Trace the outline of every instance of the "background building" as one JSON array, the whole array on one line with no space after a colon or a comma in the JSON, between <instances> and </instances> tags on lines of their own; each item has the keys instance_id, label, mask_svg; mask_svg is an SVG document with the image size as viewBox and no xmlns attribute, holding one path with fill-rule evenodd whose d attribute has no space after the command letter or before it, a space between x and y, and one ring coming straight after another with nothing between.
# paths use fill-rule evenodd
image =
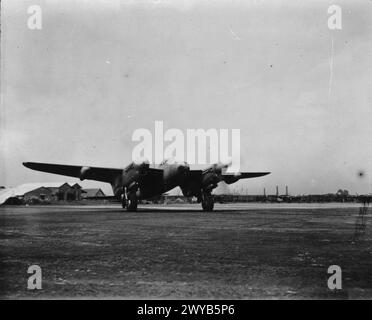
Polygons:
<instances>
[{"instance_id":1,"label":"background building","mask_svg":"<svg viewBox=\"0 0 372 320\"><path fill-rule=\"evenodd\" d=\"M82 198L84 199L97 198L104 197L106 196L103 191L99 188L93 188L89 189L83 189L81 195Z\"/></svg>"},{"instance_id":2,"label":"background building","mask_svg":"<svg viewBox=\"0 0 372 320\"><path fill-rule=\"evenodd\" d=\"M53 200L53 195L52 191L48 188L44 187L40 187L36 189L28 192L27 192L23 195L23 199L25 202L29 202L34 200L35 199L42 201L48 201L48 202ZM21 197L21 195L18 195L18 197Z\"/></svg>"},{"instance_id":3,"label":"background building","mask_svg":"<svg viewBox=\"0 0 372 320\"><path fill-rule=\"evenodd\" d=\"M66 201L81 200L82 189L80 185L76 183L72 184L58 182L60 183L31 183L23 184L19 186L11 188L5 188L0 191L0 204L6 203L33 202L44 202L59 201L63 200Z\"/></svg>"}]
</instances>

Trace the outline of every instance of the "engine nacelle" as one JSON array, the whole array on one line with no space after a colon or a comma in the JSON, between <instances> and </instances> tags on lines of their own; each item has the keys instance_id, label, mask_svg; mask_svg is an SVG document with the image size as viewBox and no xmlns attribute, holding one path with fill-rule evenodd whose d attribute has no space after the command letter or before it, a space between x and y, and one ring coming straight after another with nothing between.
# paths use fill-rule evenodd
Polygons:
<instances>
[{"instance_id":1,"label":"engine nacelle","mask_svg":"<svg viewBox=\"0 0 372 320\"><path fill-rule=\"evenodd\" d=\"M85 166L81 168L79 177L81 181L85 180L90 169L90 167Z\"/></svg>"},{"instance_id":2,"label":"engine nacelle","mask_svg":"<svg viewBox=\"0 0 372 320\"><path fill-rule=\"evenodd\" d=\"M203 187L203 190L206 192L210 192L215 188L217 187L217 183L215 184L210 184Z\"/></svg>"},{"instance_id":3,"label":"engine nacelle","mask_svg":"<svg viewBox=\"0 0 372 320\"><path fill-rule=\"evenodd\" d=\"M204 188L209 185L216 185L220 180L220 176L218 173L211 171L213 172L203 172L202 180L202 184L203 188Z\"/></svg>"},{"instance_id":4,"label":"engine nacelle","mask_svg":"<svg viewBox=\"0 0 372 320\"><path fill-rule=\"evenodd\" d=\"M147 173L147 172L149 168L149 163L147 162L143 162L141 163L134 163L134 167L138 172L139 174L143 174Z\"/></svg>"},{"instance_id":5,"label":"engine nacelle","mask_svg":"<svg viewBox=\"0 0 372 320\"><path fill-rule=\"evenodd\" d=\"M138 161L133 161L125 170L125 172L136 171L140 174L145 174L149 168L149 162L146 160L142 160Z\"/></svg>"},{"instance_id":6,"label":"engine nacelle","mask_svg":"<svg viewBox=\"0 0 372 320\"><path fill-rule=\"evenodd\" d=\"M224 164L215 164L210 167L204 170L203 172L202 179L202 183L203 189L210 188L214 188L218 185L216 184L222 180L221 178L222 170L222 169L226 167L228 165Z\"/></svg>"},{"instance_id":7,"label":"engine nacelle","mask_svg":"<svg viewBox=\"0 0 372 320\"><path fill-rule=\"evenodd\" d=\"M149 168L149 164L146 160L141 162L133 162L124 169L122 177L122 182L123 186L128 186L135 182L139 182L141 179L147 172Z\"/></svg>"}]
</instances>

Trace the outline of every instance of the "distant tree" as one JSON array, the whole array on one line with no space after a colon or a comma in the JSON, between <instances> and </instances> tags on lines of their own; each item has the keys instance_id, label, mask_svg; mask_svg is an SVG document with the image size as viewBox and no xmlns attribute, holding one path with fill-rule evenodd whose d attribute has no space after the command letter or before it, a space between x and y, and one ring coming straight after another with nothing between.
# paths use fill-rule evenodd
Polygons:
<instances>
[{"instance_id":1,"label":"distant tree","mask_svg":"<svg viewBox=\"0 0 372 320\"><path fill-rule=\"evenodd\" d=\"M349 196L349 191L345 189L346 190L339 189L336 194L336 198L337 196L338 200L342 200L342 202L347 201L347 200Z\"/></svg>"},{"instance_id":2,"label":"distant tree","mask_svg":"<svg viewBox=\"0 0 372 320\"><path fill-rule=\"evenodd\" d=\"M336 194L338 196L346 197L349 196L349 191L345 189L346 190L339 189Z\"/></svg>"}]
</instances>

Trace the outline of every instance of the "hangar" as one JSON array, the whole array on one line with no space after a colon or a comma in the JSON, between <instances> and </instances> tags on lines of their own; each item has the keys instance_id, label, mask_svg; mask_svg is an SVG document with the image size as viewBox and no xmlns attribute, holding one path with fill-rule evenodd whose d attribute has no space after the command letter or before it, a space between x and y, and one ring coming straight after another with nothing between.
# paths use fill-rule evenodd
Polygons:
<instances>
[{"instance_id":1,"label":"hangar","mask_svg":"<svg viewBox=\"0 0 372 320\"><path fill-rule=\"evenodd\" d=\"M85 199L96 198L105 197L105 193L99 188L91 188L89 189L83 189L81 195L82 198Z\"/></svg>"},{"instance_id":2,"label":"hangar","mask_svg":"<svg viewBox=\"0 0 372 320\"><path fill-rule=\"evenodd\" d=\"M63 184L51 187L47 187L51 190L54 197L54 200L81 200L82 189L80 185L76 183L72 185L71 185L67 183L63 183Z\"/></svg>"},{"instance_id":3,"label":"hangar","mask_svg":"<svg viewBox=\"0 0 372 320\"><path fill-rule=\"evenodd\" d=\"M44 187L40 187L36 189L25 193L23 196L23 200L27 202L32 200L33 199L37 198L41 200L48 201L54 200L53 199L53 195L52 191L48 188Z\"/></svg>"},{"instance_id":4,"label":"hangar","mask_svg":"<svg viewBox=\"0 0 372 320\"><path fill-rule=\"evenodd\" d=\"M10 188L0 189L0 204L6 203L29 202L33 200L48 201L54 201L65 200L63 201L81 200L83 191L81 186L77 183L72 183L62 182L52 183L46 182L48 183L27 183L16 187Z\"/></svg>"}]
</instances>

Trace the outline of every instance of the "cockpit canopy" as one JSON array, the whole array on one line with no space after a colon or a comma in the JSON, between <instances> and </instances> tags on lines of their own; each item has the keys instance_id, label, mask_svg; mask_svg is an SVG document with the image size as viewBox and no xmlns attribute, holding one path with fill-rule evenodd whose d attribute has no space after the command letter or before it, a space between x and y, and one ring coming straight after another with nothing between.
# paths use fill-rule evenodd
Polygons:
<instances>
[{"instance_id":1,"label":"cockpit canopy","mask_svg":"<svg viewBox=\"0 0 372 320\"><path fill-rule=\"evenodd\" d=\"M164 159L160 164L160 166L167 165L165 164L170 165L177 164L181 165L188 166L187 162L183 161L180 161L173 158L167 158L169 159Z\"/></svg>"}]
</instances>

